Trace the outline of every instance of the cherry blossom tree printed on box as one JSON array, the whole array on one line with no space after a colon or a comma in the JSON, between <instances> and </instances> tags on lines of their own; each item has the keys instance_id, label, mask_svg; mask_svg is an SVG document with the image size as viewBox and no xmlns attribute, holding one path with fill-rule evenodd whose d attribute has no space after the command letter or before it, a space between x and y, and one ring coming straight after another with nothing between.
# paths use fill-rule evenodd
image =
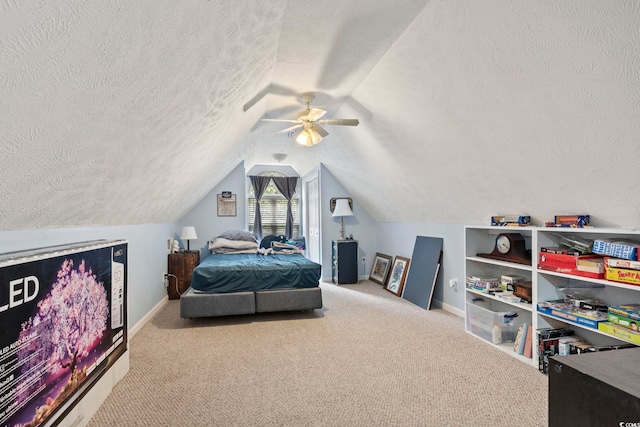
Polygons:
<instances>
[{"instance_id":1,"label":"cherry blossom tree printed on box","mask_svg":"<svg viewBox=\"0 0 640 427\"><path fill-rule=\"evenodd\" d=\"M57 278L50 291L38 304L38 312L22 325L19 339L22 344L18 353L23 375L33 377L35 381L27 381L19 391L21 401L38 392L45 372L52 375L70 374L67 386L63 388L59 396L51 396L47 399L46 412L50 412L56 405L56 401L62 401L86 376L85 367L79 368L82 359L87 356L106 331L109 312L107 293L102 282L98 281L91 268L82 260L75 270L73 260L65 259L57 273Z\"/></svg>"}]
</instances>

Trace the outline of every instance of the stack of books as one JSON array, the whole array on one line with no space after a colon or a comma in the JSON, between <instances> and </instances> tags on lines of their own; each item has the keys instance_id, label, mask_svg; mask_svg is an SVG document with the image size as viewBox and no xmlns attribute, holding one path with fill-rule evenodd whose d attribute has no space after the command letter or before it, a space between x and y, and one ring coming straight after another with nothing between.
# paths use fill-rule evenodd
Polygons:
<instances>
[{"instance_id":1,"label":"stack of books","mask_svg":"<svg viewBox=\"0 0 640 427\"><path fill-rule=\"evenodd\" d=\"M519 327L514 342L513 349L518 355L522 355L531 359L532 355L532 328L531 324L525 323Z\"/></svg>"}]
</instances>

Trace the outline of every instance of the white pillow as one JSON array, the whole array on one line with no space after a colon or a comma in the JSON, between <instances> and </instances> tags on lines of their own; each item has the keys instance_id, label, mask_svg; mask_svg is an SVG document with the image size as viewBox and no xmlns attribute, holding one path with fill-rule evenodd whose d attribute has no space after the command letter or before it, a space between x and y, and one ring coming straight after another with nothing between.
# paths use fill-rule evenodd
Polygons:
<instances>
[{"instance_id":1,"label":"white pillow","mask_svg":"<svg viewBox=\"0 0 640 427\"><path fill-rule=\"evenodd\" d=\"M252 242L256 242L257 240L255 236L251 233L247 231L241 230L228 230L216 237L232 240L240 240Z\"/></svg>"}]
</instances>

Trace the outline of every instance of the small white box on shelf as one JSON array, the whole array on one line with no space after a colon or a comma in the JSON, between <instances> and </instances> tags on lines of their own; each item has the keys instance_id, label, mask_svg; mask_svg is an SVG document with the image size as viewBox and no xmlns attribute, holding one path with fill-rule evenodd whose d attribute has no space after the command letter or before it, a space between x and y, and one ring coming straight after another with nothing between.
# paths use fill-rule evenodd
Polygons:
<instances>
[{"instance_id":1,"label":"small white box on shelf","mask_svg":"<svg viewBox=\"0 0 640 427\"><path fill-rule=\"evenodd\" d=\"M502 275L501 277L500 284L500 288L504 290L513 291L514 289L514 284L524 282L525 278L523 276L517 275Z\"/></svg>"},{"instance_id":2,"label":"small white box on shelf","mask_svg":"<svg viewBox=\"0 0 640 427\"><path fill-rule=\"evenodd\" d=\"M575 343L580 341L581 340L577 337L573 336L570 336L566 337L562 337L558 339L558 354L561 356L565 356L570 354L570 348L572 343Z\"/></svg>"}]
</instances>

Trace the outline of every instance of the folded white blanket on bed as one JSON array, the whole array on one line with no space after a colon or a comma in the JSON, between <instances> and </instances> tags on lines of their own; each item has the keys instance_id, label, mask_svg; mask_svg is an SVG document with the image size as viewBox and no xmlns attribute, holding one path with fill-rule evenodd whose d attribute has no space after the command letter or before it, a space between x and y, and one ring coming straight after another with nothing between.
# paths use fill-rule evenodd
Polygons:
<instances>
[{"instance_id":1,"label":"folded white blanket on bed","mask_svg":"<svg viewBox=\"0 0 640 427\"><path fill-rule=\"evenodd\" d=\"M257 242L252 242L241 240L232 240L224 238L218 237L209 243L209 250L223 249L244 250L257 250L258 246Z\"/></svg>"},{"instance_id":2,"label":"folded white blanket on bed","mask_svg":"<svg viewBox=\"0 0 640 427\"><path fill-rule=\"evenodd\" d=\"M250 249L246 249L242 250L229 248L217 248L210 251L214 254L242 254L247 253L254 254L258 252L258 248Z\"/></svg>"}]
</instances>

